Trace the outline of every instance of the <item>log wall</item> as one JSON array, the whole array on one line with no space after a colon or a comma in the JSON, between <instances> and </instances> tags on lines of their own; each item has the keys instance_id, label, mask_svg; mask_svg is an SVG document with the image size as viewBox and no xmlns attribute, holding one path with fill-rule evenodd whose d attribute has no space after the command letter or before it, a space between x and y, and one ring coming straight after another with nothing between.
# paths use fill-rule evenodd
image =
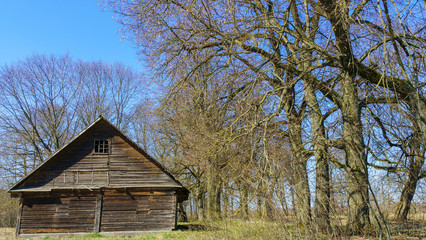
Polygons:
<instances>
[{"instance_id":1,"label":"log wall","mask_svg":"<svg viewBox=\"0 0 426 240\"><path fill-rule=\"evenodd\" d=\"M151 192L128 192L126 193L114 191L109 191L104 194L103 200L100 231L102 232L125 231L141 231L164 230L172 230L175 226L175 205L176 199L174 191L169 191L161 192L157 191Z\"/></svg>"},{"instance_id":2,"label":"log wall","mask_svg":"<svg viewBox=\"0 0 426 240\"><path fill-rule=\"evenodd\" d=\"M110 189L96 193L88 191L76 193L72 192L52 193L44 197L42 193L29 197L24 195L20 218L18 234L52 233L103 232L117 232L165 230L171 230L175 228L176 210L176 203L177 199L175 190L149 190L151 189L129 191L125 189L115 190Z\"/></svg>"},{"instance_id":3,"label":"log wall","mask_svg":"<svg viewBox=\"0 0 426 240\"><path fill-rule=\"evenodd\" d=\"M23 199L22 213L20 220L20 234L45 233L63 233L86 232L92 232L94 223L96 200L96 196L72 196L68 197L50 196L48 197L26 198Z\"/></svg>"}]
</instances>

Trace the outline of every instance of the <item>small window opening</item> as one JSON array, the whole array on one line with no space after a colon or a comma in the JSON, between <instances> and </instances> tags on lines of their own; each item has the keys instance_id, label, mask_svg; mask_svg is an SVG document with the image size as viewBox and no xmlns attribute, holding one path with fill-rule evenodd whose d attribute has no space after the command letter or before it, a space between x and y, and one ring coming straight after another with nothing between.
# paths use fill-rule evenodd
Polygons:
<instances>
[{"instance_id":1,"label":"small window opening","mask_svg":"<svg viewBox=\"0 0 426 240\"><path fill-rule=\"evenodd\" d=\"M95 148L94 153L98 153L107 154L109 153L109 144L108 140L104 139L106 140L95 139Z\"/></svg>"}]
</instances>

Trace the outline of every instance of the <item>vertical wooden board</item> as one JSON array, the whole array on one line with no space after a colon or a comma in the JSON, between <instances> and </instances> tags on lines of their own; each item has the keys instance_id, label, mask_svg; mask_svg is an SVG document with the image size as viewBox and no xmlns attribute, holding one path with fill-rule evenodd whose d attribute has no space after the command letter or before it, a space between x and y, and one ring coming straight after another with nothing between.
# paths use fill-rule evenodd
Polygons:
<instances>
[{"instance_id":1,"label":"vertical wooden board","mask_svg":"<svg viewBox=\"0 0 426 240\"><path fill-rule=\"evenodd\" d=\"M177 194L176 191L173 198L174 200L174 206L175 204L174 211L174 228L172 229L176 229L177 228L178 216L178 207Z\"/></svg>"},{"instance_id":2,"label":"vertical wooden board","mask_svg":"<svg viewBox=\"0 0 426 240\"><path fill-rule=\"evenodd\" d=\"M16 234L17 237L20 234L21 220L23 205L23 199L21 195L19 202L19 205L17 217Z\"/></svg>"},{"instance_id":3,"label":"vertical wooden board","mask_svg":"<svg viewBox=\"0 0 426 240\"><path fill-rule=\"evenodd\" d=\"M94 232L98 233L99 231L100 233L101 220L101 216L103 201L103 197L101 193L97 196L96 208L95 213L94 228Z\"/></svg>"}]
</instances>

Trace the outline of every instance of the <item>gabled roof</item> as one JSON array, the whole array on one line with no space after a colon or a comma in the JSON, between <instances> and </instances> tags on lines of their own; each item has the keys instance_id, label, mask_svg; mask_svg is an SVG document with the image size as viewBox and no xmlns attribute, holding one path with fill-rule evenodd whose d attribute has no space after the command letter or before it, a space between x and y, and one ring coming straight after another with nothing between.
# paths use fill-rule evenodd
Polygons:
<instances>
[{"instance_id":1,"label":"gabled roof","mask_svg":"<svg viewBox=\"0 0 426 240\"><path fill-rule=\"evenodd\" d=\"M189 194L189 192L169 171L159 162L152 157L137 144L124 134L120 130L107 120L101 116L90 124L88 126L75 136L66 144L62 147L56 151L29 173L17 182L11 187L6 191L10 193L13 192L20 192L17 188L32 176L36 174L37 172L42 170L44 166L46 166L50 163L54 163L57 155L68 148L71 144L78 141L88 130L92 128L96 125L102 122L106 123L115 130L122 139L123 139L131 146L160 169L162 171L172 179L177 185L181 187L185 195Z\"/></svg>"}]
</instances>

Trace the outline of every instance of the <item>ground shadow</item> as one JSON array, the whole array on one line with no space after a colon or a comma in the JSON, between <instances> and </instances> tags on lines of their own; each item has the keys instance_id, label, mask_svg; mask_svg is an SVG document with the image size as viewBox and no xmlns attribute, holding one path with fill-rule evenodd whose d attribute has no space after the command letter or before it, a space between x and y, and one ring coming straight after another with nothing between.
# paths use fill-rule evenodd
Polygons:
<instances>
[{"instance_id":1,"label":"ground shadow","mask_svg":"<svg viewBox=\"0 0 426 240\"><path fill-rule=\"evenodd\" d=\"M415 237L421 239L426 238L426 222L424 221L415 221L411 220L413 221L397 222L391 222L390 225L392 235L400 235L404 236Z\"/></svg>"},{"instance_id":2,"label":"ground shadow","mask_svg":"<svg viewBox=\"0 0 426 240\"><path fill-rule=\"evenodd\" d=\"M215 231L220 230L219 228L215 227L205 224L198 223L194 224L194 223L189 224L185 224L179 223L181 224L178 224L176 229L174 230L189 231Z\"/></svg>"}]
</instances>

